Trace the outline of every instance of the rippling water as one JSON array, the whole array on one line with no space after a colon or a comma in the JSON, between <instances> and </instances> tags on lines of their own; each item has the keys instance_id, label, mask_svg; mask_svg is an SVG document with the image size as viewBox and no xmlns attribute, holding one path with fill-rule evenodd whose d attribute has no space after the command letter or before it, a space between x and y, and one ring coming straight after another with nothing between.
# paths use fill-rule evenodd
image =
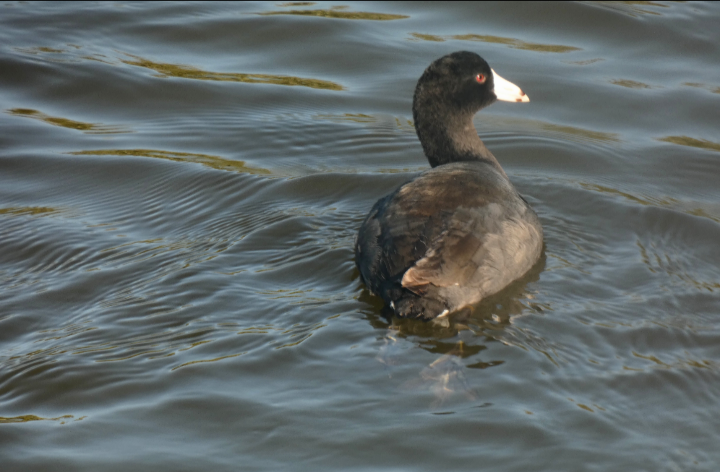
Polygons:
<instances>
[{"instance_id":1,"label":"rippling water","mask_svg":"<svg viewBox=\"0 0 720 472\"><path fill-rule=\"evenodd\" d=\"M0 453L1 470L496 470L501 471L718 470L720 425L720 9L717 3L652 2L545 4L311 3L5 3L0 6ZM413 130L411 100L416 79L433 59L462 48L476 52L532 98L528 105L497 103L476 116L478 132L540 216L546 234L543 260L522 280L478 306L470 317L444 326L406 320L388 323L380 301L364 290L354 266L352 249L356 231L373 202L428 166Z\"/></svg>"}]
</instances>

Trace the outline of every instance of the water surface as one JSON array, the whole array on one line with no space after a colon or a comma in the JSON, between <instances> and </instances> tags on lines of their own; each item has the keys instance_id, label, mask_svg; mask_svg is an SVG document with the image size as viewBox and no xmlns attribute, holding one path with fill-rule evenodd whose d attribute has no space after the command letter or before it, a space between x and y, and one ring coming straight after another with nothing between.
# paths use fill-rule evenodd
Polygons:
<instances>
[{"instance_id":1,"label":"water surface","mask_svg":"<svg viewBox=\"0 0 720 472\"><path fill-rule=\"evenodd\" d=\"M714 3L653 2L553 4L297 3L5 3L0 6L0 384L0 456L3 470L282 470L715 471L720 460L720 188L720 7ZM415 82L430 61L455 50L474 50L531 97L530 104L497 103L475 117L479 134L539 215L545 230L544 258L526 277L476 307L468 318L442 326L409 320L387 320L380 301L364 290L354 266L352 242L371 204L428 166L413 130L411 102Z\"/></svg>"}]
</instances>

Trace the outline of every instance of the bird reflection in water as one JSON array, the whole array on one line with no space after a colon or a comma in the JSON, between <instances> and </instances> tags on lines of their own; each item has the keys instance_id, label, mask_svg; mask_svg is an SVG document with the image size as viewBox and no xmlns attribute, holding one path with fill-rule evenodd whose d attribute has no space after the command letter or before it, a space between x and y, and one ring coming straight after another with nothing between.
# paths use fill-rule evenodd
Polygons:
<instances>
[{"instance_id":1,"label":"bird reflection in water","mask_svg":"<svg viewBox=\"0 0 720 472\"><path fill-rule=\"evenodd\" d=\"M467 346L464 341L459 340L444 354L420 371L419 376L404 383L401 388L411 390L430 390L435 398L430 407L437 408L458 394L471 402L479 398L477 394L469 385L465 373L465 366L462 359L485 349L485 346ZM391 325L383 339L383 344L376 358L380 363L384 365L389 377L392 378L391 367L399 364L401 352L414 347L412 343L403 343L399 338L400 327ZM453 327L456 332L461 330L473 333L467 326L455 323ZM447 343L437 342L431 342L434 348L433 352L439 347L443 350L447 349ZM448 324L442 328L451 328L450 324Z\"/></svg>"},{"instance_id":2,"label":"bird reflection in water","mask_svg":"<svg viewBox=\"0 0 720 472\"><path fill-rule=\"evenodd\" d=\"M434 394L435 399L431 405L434 408L441 406L455 394L462 394L468 401L473 401L479 398L477 394L468 384L465 374L465 366L461 361L464 343L460 340L456 346L455 350L442 356L430 364L420 372L420 386L426 386Z\"/></svg>"},{"instance_id":3,"label":"bird reflection in water","mask_svg":"<svg viewBox=\"0 0 720 472\"><path fill-rule=\"evenodd\" d=\"M432 392L434 399L429 407L437 408L450 401L477 401L481 395L471 387L472 375L468 380L468 372L504 364L502 360L479 361L478 356L488 347L480 339L495 340L507 345L532 346L532 342L512 328L514 318L538 312L528 307L534 306L534 294L528 290L527 284L537 281L546 261L544 255L530 273L501 292L473 307L469 307L448 317L436 319L429 322L394 317L390 309L382 309L377 300L364 291L360 299L376 306L373 314L368 314L368 321L376 328L384 331L380 348L375 360L383 365L389 378L393 378L394 368L407 362L408 356L413 356L418 347L439 356L420 371L416 377L403 383L400 388L410 390L426 390ZM468 364L471 358L474 362Z\"/></svg>"}]
</instances>

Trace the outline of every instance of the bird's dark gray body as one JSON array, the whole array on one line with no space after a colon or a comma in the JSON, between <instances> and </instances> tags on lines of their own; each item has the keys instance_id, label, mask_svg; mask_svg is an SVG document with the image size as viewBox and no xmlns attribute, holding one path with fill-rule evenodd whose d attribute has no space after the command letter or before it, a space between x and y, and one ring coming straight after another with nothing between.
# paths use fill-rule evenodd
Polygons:
<instances>
[{"instance_id":1,"label":"bird's dark gray body","mask_svg":"<svg viewBox=\"0 0 720 472\"><path fill-rule=\"evenodd\" d=\"M434 318L446 310L452 312L497 292L528 271L538 259L542 249L543 233L538 217L503 174L489 164L482 162L460 162L440 166L425 172L376 203L361 226L355 248L357 265L364 282L373 293L383 298L399 316Z\"/></svg>"},{"instance_id":2,"label":"bird's dark gray body","mask_svg":"<svg viewBox=\"0 0 720 472\"><path fill-rule=\"evenodd\" d=\"M495 158L478 137L471 118L477 111L499 99L527 103L528 97L516 86L498 76L479 55L461 50L432 62L419 79L413 101L413 115L417 133L432 169L421 174L375 204L360 228L355 247L355 259L363 281L372 292L381 297L399 316L431 319L460 309L497 292L526 273L540 257L543 243L543 232L537 215L515 189Z\"/></svg>"}]
</instances>

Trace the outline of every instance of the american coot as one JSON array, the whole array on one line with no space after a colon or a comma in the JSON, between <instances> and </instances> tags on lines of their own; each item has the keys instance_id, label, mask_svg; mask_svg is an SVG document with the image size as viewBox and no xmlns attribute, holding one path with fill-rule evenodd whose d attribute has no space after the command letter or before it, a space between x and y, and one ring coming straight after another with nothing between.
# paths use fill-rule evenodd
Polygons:
<instances>
[{"instance_id":1,"label":"american coot","mask_svg":"<svg viewBox=\"0 0 720 472\"><path fill-rule=\"evenodd\" d=\"M536 213L515 189L496 159L479 138L472 121L476 112L498 100L528 102L528 98L518 87L497 75L478 54L462 51L444 56L431 64L418 81L413 100L413 115L416 131L432 169L422 173L376 203L361 226L355 246L355 260L363 281L373 293L382 297L398 316L431 319L444 316L497 292L527 272L539 258L542 250L543 232Z\"/></svg>"}]
</instances>

